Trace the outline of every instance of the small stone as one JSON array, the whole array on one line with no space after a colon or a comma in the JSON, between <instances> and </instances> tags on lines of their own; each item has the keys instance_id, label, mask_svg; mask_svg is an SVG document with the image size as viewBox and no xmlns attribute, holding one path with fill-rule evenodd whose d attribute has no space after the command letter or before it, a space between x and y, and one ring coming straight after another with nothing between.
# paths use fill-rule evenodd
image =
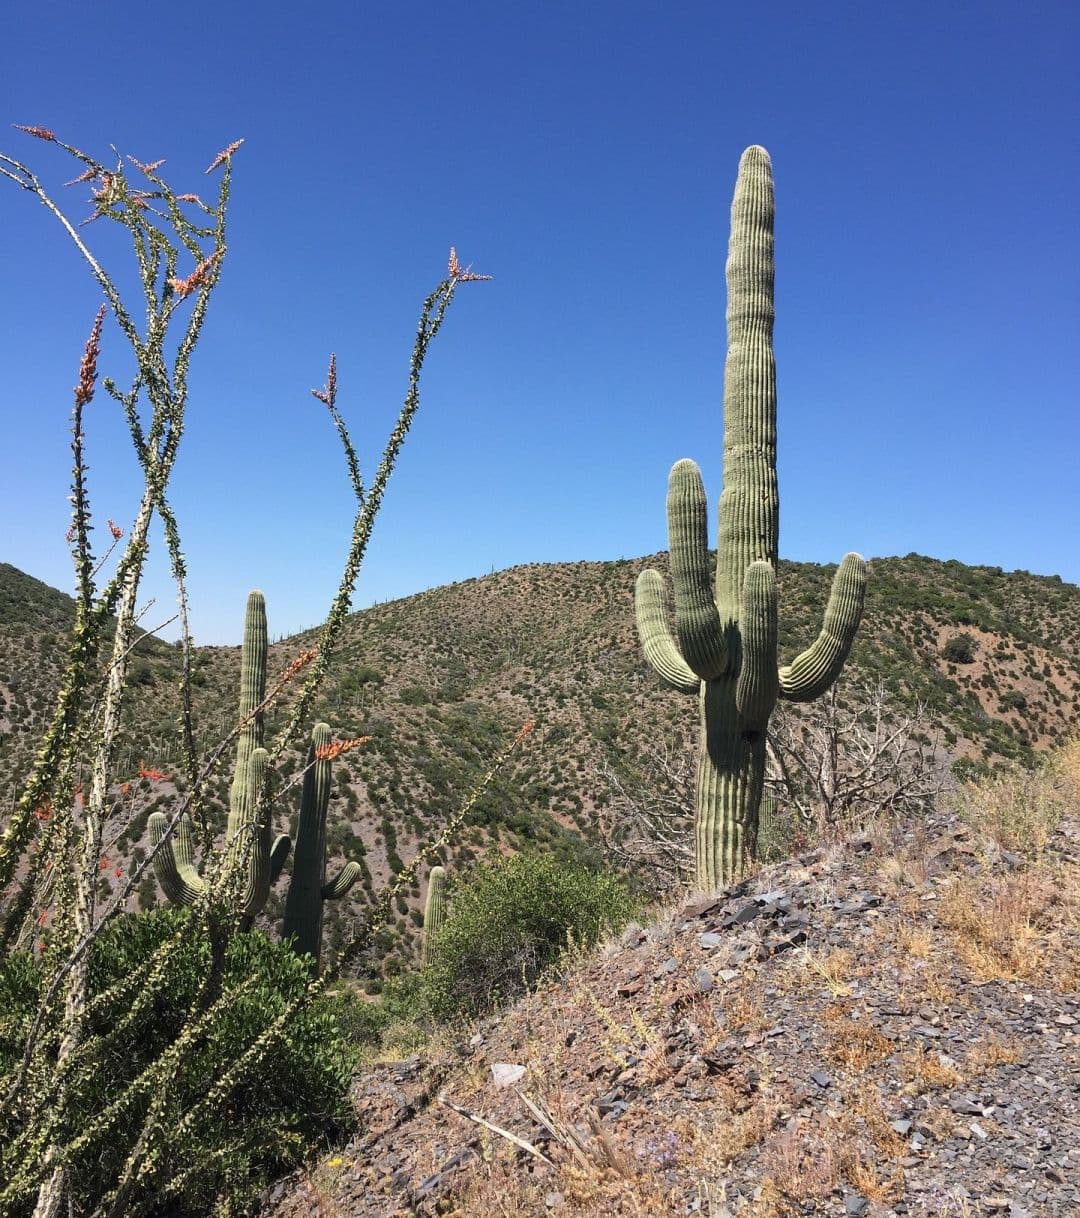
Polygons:
<instances>
[{"instance_id":1,"label":"small stone","mask_svg":"<svg viewBox=\"0 0 1080 1218\"><path fill-rule=\"evenodd\" d=\"M983 1116L983 1107L969 1095L950 1096L949 1105L953 1112L962 1115Z\"/></svg>"},{"instance_id":2,"label":"small stone","mask_svg":"<svg viewBox=\"0 0 1080 1218\"><path fill-rule=\"evenodd\" d=\"M755 898L756 903L763 906L768 905L774 905L783 901L787 895L786 890L782 889L778 889L760 895Z\"/></svg>"},{"instance_id":3,"label":"small stone","mask_svg":"<svg viewBox=\"0 0 1080 1218\"><path fill-rule=\"evenodd\" d=\"M725 918L721 925L725 927L730 927L745 924L755 919L762 912L756 903L751 903L742 907L734 913Z\"/></svg>"},{"instance_id":4,"label":"small stone","mask_svg":"<svg viewBox=\"0 0 1080 1218\"><path fill-rule=\"evenodd\" d=\"M725 937L715 932L704 932L698 936L698 943L704 948L711 949L716 948L722 945Z\"/></svg>"},{"instance_id":5,"label":"small stone","mask_svg":"<svg viewBox=\"0 0 1080 1218\"><path fill-rule=\"evenodd\" d=\"M912 1121L905 1119L897 1119L890 1122L890 1126L895 1132L901 1136L906 1136L910 1131L912 1127Z\"/></svg>"},{"instance_id":6,"label":"small stone","mask_svg":"<svg viewBox=\"0 0 1080 1218\"><path fill-rule=\"evenodd\" d=\"M553 1209L561 1205L564 1200L563 1194L559 1192L550 1192L545 1195L545 1206L549 1209Z\"/></svg>"},{"instance_id":7,"label":"small stone","mask_svg":"<svg viewBox=\"0 0 1080 1218\"><path fill-rule=\"evenodd\" d=\"M725 969L720 971L717 975L719 979L726 983L736 979L739 975L739 971L734 969Z\"/></svg>"},{"instance_id":8,"label":"small stone","mask_svg":"<svg viewBox=\"0 0 1080 1218\"><path fill-rule=\"evenodd\" d=\"M1066 1012L1055 1017L1054 1021L1057 1025L1064 1026L1072 1026L1077 1023L1077 1019Z\"/></svg>"},{"instance_id":9,"label":"small stone","mask_svg":"<svg viewBox=\"0 0 1080 1218\"><path fill-rule=\"evenodd\" d=\"M976 1122L972 1121L969 1126L972 1133L976 1135L981 1140L986 1140L989 1136L985 1130Z\"/></svg>"},{"instance_id":10,"label":"small stone","mask_svg":"<svg viewBox=\"0 0 1080 1218\"><path fill-rule=\"evenodd\" d=\"M705 994L711 992L715 984L714 979L710 971L703 967L697 969L693 976L693 981L696 988L700 993Z\"/></svg>"},{"instance_id":11,"label":"small stone","mask_svg":"<svg viewBox=\"0 0 1080 1218\"><path fill-rule=\"evenodd\" d=\"M845 1213L852 1218L860 1218L867 1213L869 1206L869 1201L864 1197L858 1194L850 1193L844 1194Z\"/></svg>"},{"instance_id":12,"label":"small stone","mask_svg":"<svg viewBox=\"0 0 1080 1218\"><path fill-rule=\"evenodd\" d=\"M509 1087L521 1080L526 1072L526 1066L512 1063L495 1063L490 1067L495 1086L502 1088Z\"/></svg>"},{"instance_id":13,"label":"small stone","mask_svg":"<svg viewBox=\"0 0 1080 1218\"><path fill-rule=\"evenodd\" d=\"M679 963L678 958L671 957L658 967L654 975L658 978L665 975L671 974L677 970Z\"/></svg>"},{"instance_id":14,"label":"small stone","mask_svg":"<svg viewBox=\"0 0 1080 1218\"><path fill-rule=\"evenodd\" d=\"M819 1087L823 1089L828 1088L832 1083L831 1077L828 1073L821 1071L813 1071L810 1075L811 1080Z\"/></svg>"}]
</instances>

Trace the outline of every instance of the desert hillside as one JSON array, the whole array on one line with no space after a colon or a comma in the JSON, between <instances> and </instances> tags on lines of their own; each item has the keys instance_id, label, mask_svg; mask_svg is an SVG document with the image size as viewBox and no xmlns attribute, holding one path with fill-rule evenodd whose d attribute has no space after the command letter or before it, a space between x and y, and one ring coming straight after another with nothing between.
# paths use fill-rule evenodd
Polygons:
<instances>
[{"instance_id":1,"label":"desert hillside","mask_svg":"<svg viewBox=\"0 0 1080 1218\"><path fill-rule=\"evenodd\" d=\"M568 858L595 857L600 822L658 742L689 758L696 714L690 700L661 686L640 657L633 620L633 581L646 565L666 570L666 554L638 560L525 565L376 606L349 617L315 712L342 738L370 736L368 743L336 761L328 840L331 865L355 858L363 868L362 882L327 915L329 944L337 944L394 871L450 818L491 759L523 722L536 721L527 746L489 788L444 854L457 871L495 846L510 851L538 842ZM1029 759L1080 728L1080 589L1059 579L913 556L873 560L867 609L840 693L881 681L898 712L922 703L928 743L942 762L979 766ZM73 613L71 599L8 566L0 568L0 787L9 799L39 739L60 679L64 641ZM115 845L140 857L149 812L168 809L181 782L177 687L180 661L176 649L147 637L137 649L120 766L130 779L130 818ZM196 735L206 751L234 724L239 648L201 647L195 664ZM811 640L818 630L833 568L781 562L781 654L789 657ZM414 958L420 889L400 895L392 924L381 933L373 966L399 968ZM283 640L271 648L270 672L279 671L316 639L311 633ZM224 764L217 777L216 815L223 826L229 772ZM289 686L267 724L270 735L285 719L293 690ZM295 792L278 801L278 828L295 818ZM138 898L148 907L160 897L148 876ZM299 766L296 752L285 758L280 778L287 783ZM267 926L280 915L280 900L271 897ZM141 766L170 780L138 779Z\"/></svg>"}]
</instances>

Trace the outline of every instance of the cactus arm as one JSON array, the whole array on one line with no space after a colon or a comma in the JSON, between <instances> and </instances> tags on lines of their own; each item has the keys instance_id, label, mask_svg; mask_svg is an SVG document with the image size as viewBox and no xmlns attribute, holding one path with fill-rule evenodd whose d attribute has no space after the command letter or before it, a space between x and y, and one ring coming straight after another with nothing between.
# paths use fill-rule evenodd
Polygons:
<instances>
[{"instance_id":1,"label":"cactus arm","mask_svg":"<svg viewBox=\"0 0 1080 1218\"><path fill-rule=\"evenodd\" d=\"M770 157L762 147L751 146L742 154L731 211L731 229L727 264L728 304L727 313L728 347L724 376L724 448L723 489L720 497L716 597L724 626L735 620L740 607L742 584L753 561L764 559L775 563L778 556L778 493L776 471L776 378L772 339L774 319L774 195Z\"/></svg>"},{"instance_id":2,"label":"cactus arm","mask_svg":"<svg viewBox=\"0 0 1080 1218\"><path fill-rule=\"evenodd\" d=\"M675 595L676 627L681 654L689 668L703 680L713 679L723 674L727 667L727 651L719 614L713 597L711 564L708 546L707 503L700 469L692 460L684 459L675 464L670 472L667 502L670 560Z\"/></svg>"},{"instance_id":3,"label":"cactus arm","mask_svg":"<svg viewBox=\"0 0 1080 1218\"><path fill-rule=\"evenodd\" d=\"M742 647L741 664L736 689L736 705L739 712L750 727L763 729L776 703L778 692L776 665L777 633L777 591L772 563L758 560L750 566L743 585L740 624Z\"/></svg>"},{"instance_id":4,"label":"cactus arm","mask_svg":"<svg viewBox=\"0 0 1080 1218\"><path fill-rule=\"evenodd\" d=\"M292 940L296 953L312 956L318 963L321 953L325 874L326 818L332 786L332 762L318 754L332 743L332 733L328 724L321 722L315 724L306 758L291 877L287 894L282 929L282 940Z\"/></svg>"},{"instance_id":5,"label":"cactus arm","mask_svg":"<svg viewBox=\"0 0 1080 1218\"><path fill-rule=\"evenodd\" d=\"M185 814L178 822L172 836L153 858L155 875L169 901L177 905L190 905L206 890L206 884L193 863L193 844L190 823ZM155 812L150 815L148 824L151 847L156 850L167 830L169 818L161 812Z\"/></svg>"},{"instance_id":6,"label":"cactus arm","mask_svg":"<svg viewBox=\"0 0 1080 1218\"><path fill-rule=\"evenodd\" d=\"M818 697L830 687L840 673L854 639L863 611L867 578L867 565L859 554L850 553L845 556L834 577L821 631L816 641L790 664L779 670L780 697L790 701L806 701Z\"/></svg>"},{"instance_id":7,"label":"cactus arm","mask_svg":"<svg viewBox=\"0 0 1080 1218\"><path fill-rule=\"evenodd\" d=\"M320 892L323 899L337 899L345 896L361 877L363 873L363 869L360 864L354 861L349 861L343 867L336 877L322 886Z\"/></svg>"},{"instance_id":8,"label":"cactus arm","mask_svg":"<svg viewBox=\"0 0 1080 1218\"><path fill-rule=\"evenodd\" d=\"M242 870L238 905L244 917L251 918L260 913L269 895L270 879L271 829L269 822L269 810L263 798L267 778L269 755L265 749L256 747L245 764L238 766L233 785L234 797L229 817L228 848Z\"/></svg>"},{"instance_id":9,"label":"cactus arm","mask_svg":"<svg viewBox=\"0 0 1080 1218\"><path fill-rule=\"evenodd\" d=\"M292 845L291 838L286 834L282 834L275 839L271 848L269 864L270 868L270 884L274 885L279 877Z\"/></svg>"},{"instance_id":10,"label":"cactus arm","mask_svg":"<svg viewBox=\"0 0 1080 1218\"><path fill-rule=\"evenodd\" d=\"M423 926L422 963L427 964L432 961L434 940L443 923L445 915L445 869L437 864L430 870L428 888L425 903Z\"/></svg>"},{"instance_id":11,"label":"cactus arm","mask_svg":"<svg viewBox=\"0 0 1080 1218\"><path fill-rule=\"evenodd\" d=\"M668 684L683 693L698 693L700 680L682 658L668 628L665 614L663 580L657 571L648 568L639 575L635 591L635 611L638 634L646 660L657 674Z\"/></svg>"}]
</instances>

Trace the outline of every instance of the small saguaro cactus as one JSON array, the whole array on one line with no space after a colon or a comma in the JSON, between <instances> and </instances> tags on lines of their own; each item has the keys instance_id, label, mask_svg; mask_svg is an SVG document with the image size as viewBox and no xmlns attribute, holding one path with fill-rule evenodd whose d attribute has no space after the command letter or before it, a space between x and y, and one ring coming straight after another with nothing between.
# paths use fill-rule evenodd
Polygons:
<instances>
[{"instance_id":1,"label":"small saguaro cactus","mask_svg":"<svg viewBox=\"0 0 1080 1218\"><path fill-rule=\"evenodd\" d=\"M290 883L286 899L282 931L283 940L290 941L296 953L313 956L317 969L321 955L323 913L325 900L345 896L362 875L362 867L355 861L348 861L332 881L326 882L326 820L331 787L331 730L326 723L317 723L313 729L311 743L307 756Z\"/></svg>"},{"instance_id":2,"label":"small saguaro cactus","mask_svg":"<svg viewBox=\"0 0 1080 1218\"><path fill-rule=\"evenodd\" d=\"M256 916L265 906L271 886L279 874L290 849L290 840L285 834L273 841L268 809L261 809L269 759L264 744L264 711L268 642L265 602L262 592L252 591L247 601L241 659L239 721L235 768L230 790L230 807L226 834L227 864L232 860L240 867L243 878L237 908L247 920ZM185 815L180 818L172 837L154 857L155 873L167 897L175 904L192 904L206 889L206 882L195 866L191 820ZM149 818L150 842L156 849L169 824L167 815L155 811Z\"/></svg>"},{"instance_id":3,"label":"small saguaro cactus","mask_svg":"<svg viewBox=\"0 0 1080 1218\"><path fill-rule=\"evenodd\" d=\"M445 868L437 865L430 870L424 913L422 957L423 964L429 963L432 958L434 940L443 923L445 914Z\"/></svg>"},{"instance_id":4,"label":"small saguaro cactus","mask_svg":"<svg viewBox=\"0 0 1080 1218\"><path fill-rule=\"evenodd\" d=\"M776 384L772 337L774 317L774 197L770 158L764 149L754 146L742 154L732 207L728 263L728 347L724 381L724 460L714 592L710 585L706 498L700 470L692 460L680 460L671 470L667 501L670 561L675 597L675 635L667 625L662 577L654 569L642 572L636 586L636 623L646 659L663 680L683 692L699 694L700 722L695 815L697 885L711 891L739 876L755 852L765 767L767 723L777 700L808 701L822 694L840 674L862 615L867 566L859 554L847 554L836 573L819 638L788 666L777 667L777 620L778 496L776 470Z\"/></svg>"}]
</instances>

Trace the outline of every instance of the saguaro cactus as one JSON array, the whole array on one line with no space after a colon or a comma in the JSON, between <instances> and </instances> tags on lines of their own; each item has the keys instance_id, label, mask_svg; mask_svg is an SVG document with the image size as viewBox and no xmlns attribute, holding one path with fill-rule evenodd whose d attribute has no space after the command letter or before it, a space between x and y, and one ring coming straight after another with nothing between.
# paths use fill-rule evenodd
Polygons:
<instances>
[{"instance_id":1,"label":"saguaro cactus","mask_svg":"<svg viewBox=\"0 0 1080 1218\"><path fill-rule=\"evenodd\" d=\"M312 956L318 968L321 954L324 901L346 895L363 873L361 866L355 861L347 862L332 882L326 882L326 819L331 787L331 763L328 754L331 743L331 730L326 723L317 723L314 727L306 764L290 883L286 900L282 931L283 939L291 941L295 952Z\"/></svg>"},{"instance_id":2,"label":"saguaro cactus","mask_svg":"<svg viewBox=\"0 0 1080 1218\"><path fill-rule=\"evenodd\" d=\"M247 601L241 659L239 721L242 725L237 739L236 762L230 790L230 807L226 836L228 856L242 868L243 879L238 900L241 913L250 920L264 908L271 885L279 874L290 847L290 839L284 835L272 842L272 830L268 810L259 807L267 773L267 754L264 748L264 717L262 707L265 696L268 642L265 602L262 592L252 591ZM206 882L195 867L192 829L188 816L183 816L172 837L154 858L155 872L168 898L175 904L191 904L206 890ZM167 829L168 817L155 811L148 820L151 845L156 847Z\"/></svg>"},{"instance_id":3,"label":"saguaro cactus","mask_svg":"<svg viewBox=\"0 0 1080 1218\"><path fill-rule=\"evenodd\" d=\"M426 965L432 958L433 941L443 923L445 914L445 869L441 866L435 865L430 872L424 913L423 932L422 961Z\"/></svg>"},{"instance_id":4,"label":"saguaro cactus","mask_svg":"<svg viewBox=\"0 0 1080 1218\"><path fill-rule=\"evenodd\" d=\"M778 496L776 472L776 386L772 336L774 317L774 197L770 158L764 149L754 146L742 154L732 207L728 263L728 340L724 395L724 460L714 592L710 585L706 498L700 470L692 460L680 460L671 470L667 501L670 559L675 596L675 636L667 625L662 577L654 570L643 571L636 585L636 621L646 659L664 680L683 692L699 694L700 729L695 812L697 885L710 891L738 876L754 853L764 776L767 723L778 697L798 701L814 699L827 689L841 671L862 614L867 566L858 554L847 554L837 570L819 638L788 666L777 668L777 600L774 571L778 555Z\"/></svg>"}]
</instances>

